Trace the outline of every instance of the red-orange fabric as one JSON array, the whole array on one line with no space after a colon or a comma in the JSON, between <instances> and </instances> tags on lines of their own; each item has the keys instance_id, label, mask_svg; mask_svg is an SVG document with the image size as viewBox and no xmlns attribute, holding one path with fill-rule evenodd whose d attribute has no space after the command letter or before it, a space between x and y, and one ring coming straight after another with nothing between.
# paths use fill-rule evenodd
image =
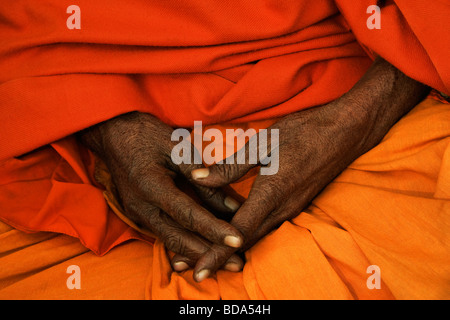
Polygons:
<instances>
[{"instance_id":1,"label":"red-orange fabric","mask_svg":"<svg viewBox=\"0 0 450 320\"><path fill-rule=\"evenodd\" d=\"M76 2L81 11L81 30L69 30L66 25L68 1L51 0L38 4L31 0L22 0L2 4L2 15L0 57L0 107L3 124L0 130L0 159L21 154L122 113L135 110L151 113L173 126L192 126L195 119L210 124L233 120L250 121L277 117L304 108L326 103L340 96L358 80L370 64L370 60L355 39L333 1L242 1L226 4L208 1L135 1L131 3L113 3L103 0L94 2L85 0Z\"/></svg>"}]
</instances>

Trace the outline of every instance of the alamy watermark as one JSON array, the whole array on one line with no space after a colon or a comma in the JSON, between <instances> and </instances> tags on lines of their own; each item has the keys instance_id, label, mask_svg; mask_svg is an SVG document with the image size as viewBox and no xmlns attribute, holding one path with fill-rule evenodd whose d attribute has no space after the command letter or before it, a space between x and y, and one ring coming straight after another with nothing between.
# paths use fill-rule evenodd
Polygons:
<instances>
[{"instance_id":1,"label":"alamy watermark","mask_svg":"<svg viewBox=\"0 0 450 320\"><path fill-rule=\"evenodd\" d=\"M67 7L66 12L66 13L71 14L67 19L66 21L66 25L69 30L77 29L81 29L81 11L79 6L75 5L71 5Z\"/></svg>"},{"instance_id":2,"label":"alamy watermark","mask_svg":"<svg viewBox=\"0 0 450 320\"><path fill-rule=\"evenodd\" d=\"M73 4L68 6L65 12L71 15L67 19L66 23L67 29L72 30L77 29L81 29L81 10L79 6ZM367 13L372 15L367 19L366 24L367 28L371 30L376 29L381 29L381 10L379 6L375 5L367 6L366 14Z\"/></svg>"},{"instance_id":3,"label":"alamy watermark","mask_svg":"<svg viewBox=\"0 0 450 320\"><path fill-rule=\"evenodd\" d=\"M66 285L68 289L72 290L73 289L81 289L81 270L79 266L77 265L71 265L67 267L66 272L66 273L70 274L66 281Z\"/></svg>"},{"instance_id":4,"label":"alamy watermark","mask_svg":"<svg viewBox=\"0 0 450 320\"><path fill-rule=\"evenodd\" d=\"M81 8L77 5L71 5L66 8L66 13L71 15L66 19L66 25L69 30L81 29ZM381 29L381 10L379 6L375 5L371 5L367 7L366 13L372 15L367 19L366 24L367 28L371 30L376 29Z\"/></svg>"},{"instance_id":5,"label":"alamy watermark","mask_svg":"<svg viewBox=\"0 0 450 320\"><path fill-rule=\"evenodd\" d=\"M367 8L366 13L372 15L367 19L366 24L367 28L371 30L376 29L381 29L381 10L379 6L375 5L372 5Z\"/></svg>"},{"instance_id":6,"label":"alamy watermark","mask_svg":"<svg viewBox=\"0 0 450 320\"><path fill-rule=\"evenodd\" d=\"M381 289L381 271L379 266L375 265L371 265L366 269L366 273L371 274L367 279L366 284L366 285L368 289Z\"/></svg>"}]
</instances>

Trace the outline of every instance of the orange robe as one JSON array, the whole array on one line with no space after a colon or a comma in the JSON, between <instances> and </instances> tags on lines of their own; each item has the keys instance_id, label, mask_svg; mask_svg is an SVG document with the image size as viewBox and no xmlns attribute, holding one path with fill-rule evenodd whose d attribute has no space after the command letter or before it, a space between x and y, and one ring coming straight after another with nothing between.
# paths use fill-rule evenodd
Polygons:
<instances>
[{"instance_id":1,"label":"orange robe","mask_svg":"<svg viewBox=\"0 0 450 320\"><path fill-rule=\"evenodd\" d=\"M160 242L128 225L105 201L103 186L94 180L95 157L76 143L73 133L120 114L131 111L149 112L172 126L192 126L195 119L209 125L231 123L247 127L268 125L271 120L302 109L328 103L349 90L370 66L374 53L378 53L408 75L446 94L450 94L449 31L449 6L441 2L396 0L381 10L381 30L371 30L366 27L367 8L373 1L246 1L227 6L205 1L136 1L131 5L82 0L76 3L81 9L81 30L69 30L66 25L68 4L50 0L38 4L30 0L3 3L0 13L0 158L0 216L2 223L0 297L64 297L103 298L257 298L281 299L300 298L448 298L448 218L448 139L448 106L429 101L413 112L409 121L381 145L357 161L327 188L310 208L269 235L247 252L247 264L241 273L219 272L217 277L198 284L193 282L191 270L178 275L171 271L165 250ZM92 289L79 292L68 290L65 283L67 263L79 264L82 269L107 270L118 263L125 265L113 268L124 277L123 282L102 288L91 283L108 277L105 272L91 273L82 282ZM383 289L368 290L366 268L374 263L382 269ZM244 196L251 186L251 179L234 186ZM33 292L26 289L43 283L50 289ZM37 259L45 260L37 267L16 264L33 263ZM414 131L416 121L424 125L419 135ZM61 281L53 285L50 279L56 274ZM117 293L127 280L130 287ZM414 238L392 237L400 233ZM123 262L125 255L136 263ZM431 272L423 262L428 258Z\"/></svg>"}]
</instances>

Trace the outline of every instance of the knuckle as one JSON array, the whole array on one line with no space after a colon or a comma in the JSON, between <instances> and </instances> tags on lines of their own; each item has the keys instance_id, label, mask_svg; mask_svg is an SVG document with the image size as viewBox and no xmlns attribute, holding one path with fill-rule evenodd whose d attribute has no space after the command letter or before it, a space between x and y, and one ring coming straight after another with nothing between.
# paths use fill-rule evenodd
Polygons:
<instances>
[{"instance_id":1,"label":"knuckle","mask_svg":"<svg viewBox=\"0 0 450 320\"><path fill-rule=\"evenodd\" d=\"M226 182L230 182L234 180L237 173L238 172L237 165L233 164L221 164L223 165L219 165L215 168L217 169L217 173L221 181Z\"/></svg>"},{"instance_id":2,"label":"knuckle","mask_svg":"<svg viewBox=\"0 0 450 320\"><path fill-rule=\"evenodd\" d=\"M180 203L175 203L174 205L174 209L176 216L176 220L182 225L186 228L190 230L194 230L195 226L196 226L194 209L193 208Z\"/></svg>"},{"instance_id":3,"label":"knuckle","mask_svg":"<svg viewBox=\"0 0 450 320\"><path fill-rule=\"evenodd\" d=\"M142 173L133 180L133 184L140 195L145 199L147 199L152 202L158 204L162 201L167 201L164 190L167 185L167 176L162 175L160 172L155 172L154 170L150 170L144 173Z\"/></svg>"},{"instance_id":4,"label":"knuckle","mask_svg":"<svg viewBox=\"0 0 450 320\"><path fill-rule=\"evenodd\" d=\"M194 170L204 168L201 164L191 163L182 163L178 165L177 166L179 170L185 177L190 178L191 176L191 172ZM195 159L193 155L192 154L191 159Z\"/></svg>"},{"instance_id":5,"label":"knuckle","mask_svg":"<svg viewBox=\"0 0 450 320\"><path fill-rule=\"evenodd\" d=\"M240 221L235 224L235 227L239 230L243 237L243 243L245 243L250 239L257 228L258 225L251 221L245 220L247 221Z\"/></svg>"},{"instance_id":6,"label":"knuckle","mask_svg":"<svg viewBox=\"0 0 450 320\"><path fill-rule=\"evenodd\" d=\"M253 201L255 201L255 205L263 210L274 207L280 200L280 195L276 188L272 188L266 184L267 185L261 186L255 186L252 190L252 192L254 196Z\"/></svg>"},{"instance_id":7,"label":"knuckle","mask_svg":"<svg viewBox=\"0 0 450 320\"><path fill-rule=\"evenodd\" d=\"M275 177L271 176L270 178L266 178L263 184L259 184L258 186L255 186L255 191L259 196L259 201L268 205L272 204L275 205L280 205L286 198L286 197L294 192L296 183L293 179L284 179L280 177Z\"/></svg>"},{"instance_id":8,"label":"knuckle","mask_svg":"<svg viewBox=\"0 0 450 320\"><path fill-rule=\"evenodd\" d=\"M210 256L210 264L216 266L220 266L221 264L221 260L225 260L222 257L221 253L216 250L212 250Z\"/></svg>"},{"instance_id":9,"label":"knuckle","mask_svg":"<svg viewBox=\"0 0 450 320\"><path fill-rule=\"evenodd\" d=\"M185 250L185 244L181 236L172 232L168 232L164 237L163 241L167 249L180 254L184 254Z\"/></svg>"},{"instance_id":10,"label":"knuckle","mask_svg":"<svg viewBox=\"0 0 450 320\"><path fill-rule=\"evenodd\" d=\"M215 247L215 248L209 251L210 256L209 257L209 264L214 267L212 269L216 269L224 265L227 260L229 259L233 252L226 248L219 247Z\"/></svg>"}]
</instances>

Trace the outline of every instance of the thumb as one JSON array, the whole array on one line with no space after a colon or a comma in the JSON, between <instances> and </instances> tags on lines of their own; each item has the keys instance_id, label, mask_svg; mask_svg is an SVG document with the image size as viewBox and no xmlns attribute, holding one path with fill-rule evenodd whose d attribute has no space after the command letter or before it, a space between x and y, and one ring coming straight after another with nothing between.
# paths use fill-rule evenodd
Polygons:
<instances>
[{"instance_id":1,"label":"thumb","mask_svg":"<svg viewBox=\"0 0 450 320\"><path fill-rule=\"evenodd\" d=\"M191 171L191 178L198 184L209 187L222 187L236 181L242 177L251 169L256 166L261 164L259 160L264 157L262 157L261 151L265 149L259 150L260 145L258 145L258 140L261 144L260 132L252 137L250 139L242 148L219 163L214 164L207 168L196 169ZM263 141L267 141L265 134L263 137Z\"/></svg>"},{"instance_id":2,"label":"thumb","mask_svg":"<svg viewBox=\"0 0 450 320\"><path fill-rule=\"evenodd\" d=\"M197 169L191 171L191 175L194 182L200 185L215 188L222 187L227 185L238 180L246 174L249 170L258 164L252 164L246 163L242 164L234 163L226 163L214 164L207 168L203 168Z\"/></svg>"}]
</instances>

